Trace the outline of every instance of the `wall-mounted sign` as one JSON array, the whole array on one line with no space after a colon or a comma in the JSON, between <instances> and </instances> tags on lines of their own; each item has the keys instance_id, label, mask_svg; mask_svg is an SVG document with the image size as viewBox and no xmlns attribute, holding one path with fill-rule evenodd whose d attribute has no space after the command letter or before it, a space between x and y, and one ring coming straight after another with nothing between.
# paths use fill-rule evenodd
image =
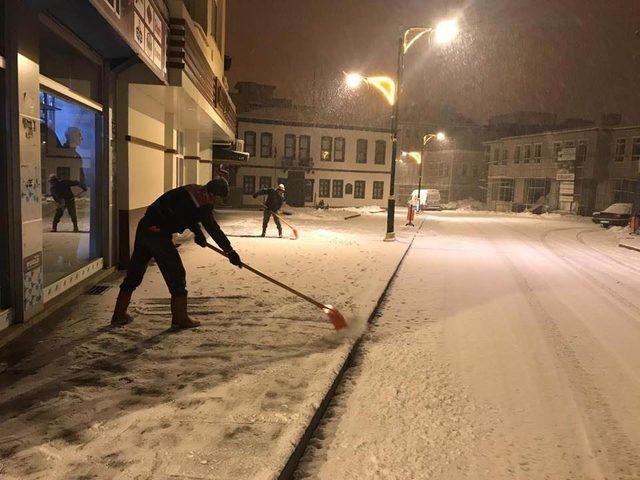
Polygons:
<instances>
[{"instance_id":1,"label":"wall-mounted sign","mask_svg":"<svg viewBox=\"0 0 640 480\"><path fill-rule=\"evenodd\" d=\"M577 150L575 147L567 147L565 148L564 148L558 152L558 159L556 159L560 162L571 162L576 160L576 156Z\"/></svg>"},{"instance_id":2,"label":"wall-mounted sign","mask_svg":"<svg viewBox=\"0 0 640 480\"><path fill-rule=\"evenodd\" d=\"M168 27L156 6L154 0L91 0L92 4L131 47L151 70L165 83L167 78L166 65L166 58L168 31Z\"/></svg>"},{"instance_id":3,"label":"wall-mounted sign","mask_svg":"<svg viewBox=\"0 0 640 480\"><path fill-rule=\"evenodd\" d=\"M560 181L569 182L573 182L575 179L575 173L557 173L556 178L556 180Z\"/></svg>"}]
</instances>

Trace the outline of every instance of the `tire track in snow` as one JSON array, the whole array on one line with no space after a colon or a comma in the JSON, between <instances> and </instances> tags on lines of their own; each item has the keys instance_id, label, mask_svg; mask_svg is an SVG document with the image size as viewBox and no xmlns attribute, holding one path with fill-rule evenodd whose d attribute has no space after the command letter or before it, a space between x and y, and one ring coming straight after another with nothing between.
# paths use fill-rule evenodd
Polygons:
<instances>
[{"instance_id":1,"label":"tire track in snow","mask_svg":"<svg viewBox=\"0 0 640 480\"><path fill-rule=\"evenodd\" d=\"M638 454L637 447L621 429L608 401L597 388L597 376L587 371L581 363L575 351L563 334L553 316L545 307L535 290L513 260L497 246L495 240L488 238L494 245L497 255L504 259L517 282L518 286L525 294L526 300L532 310L536 313L535 318L543 325L541 331L552 348L561 369L565 371L567 379L573 392L580 394L576 399L583 407L581 411L587 416L583 418L595 431L595 438L589 439L593 444L592 452L594 456L605 460L613 471L611 472L617 480L636 479L640 477L640 454ZM500 221L499 225L528 238L531 242L531 237ZM545 245L548 251L573 269L573 265ZM603 453L607 456L603 459Z\"/></svg>"}]
</instances>

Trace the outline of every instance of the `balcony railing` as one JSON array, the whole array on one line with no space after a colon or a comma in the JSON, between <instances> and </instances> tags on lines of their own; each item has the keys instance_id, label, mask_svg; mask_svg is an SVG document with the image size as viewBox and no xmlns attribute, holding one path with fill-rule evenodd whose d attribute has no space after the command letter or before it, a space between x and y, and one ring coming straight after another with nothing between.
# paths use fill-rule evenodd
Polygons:
<instances>
[{"instance_id":1,"label":"balcony railing","mask_svg":"<svg viewBox=\"0 0 640 480\"><path fill-rule=\"evenodd\" d=\"M289 158L285 157L281 157L280 161L280 165L282 169L303 170L312 170L314 166L314 162L312 158L300 159Z\"/></svg>"},{"instance_id":2,"label":"balcony railing","mask_svg":"<svg viewBox=\"0 0 640 480\"><path fill-rule=\"evenodd\" d=\"M167 55L167 67L176 71L181 72L187 76L214 109L223 117L229 128L235 131L236 123L236 114L235 107L223 82L216 76L203 48L203 42L197 39L202 36L196 25L188 16L186 9L183 14L185 18L173 17L169 21L170 28ZM170 85L181 86L182 82L181 76L169 74Z\"/></svg>"}]
</instances>

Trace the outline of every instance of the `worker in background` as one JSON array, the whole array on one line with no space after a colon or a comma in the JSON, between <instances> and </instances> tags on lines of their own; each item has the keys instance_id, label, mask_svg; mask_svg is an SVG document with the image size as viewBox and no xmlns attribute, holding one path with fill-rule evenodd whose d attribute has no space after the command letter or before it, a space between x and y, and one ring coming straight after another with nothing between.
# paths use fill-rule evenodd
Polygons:
<instances>
[{"instance_id":1,"label":"worker in background","mask_svg":"<svg viewBox=\"0 0 640 480\"><path fill-rule=\"evenodd\" d=\"M282 226L279 218L278 213L285 201L285 186L280 183L276 189L270 188L262 189L253 194L253 198L256 198L261 195L266 196L263 203L265 208L263 214L262 232L261 236L265 237L268 224L271 217L273 216L274 221L278 230L279 237L282 237Z\"/></svg>"}]
</instances>

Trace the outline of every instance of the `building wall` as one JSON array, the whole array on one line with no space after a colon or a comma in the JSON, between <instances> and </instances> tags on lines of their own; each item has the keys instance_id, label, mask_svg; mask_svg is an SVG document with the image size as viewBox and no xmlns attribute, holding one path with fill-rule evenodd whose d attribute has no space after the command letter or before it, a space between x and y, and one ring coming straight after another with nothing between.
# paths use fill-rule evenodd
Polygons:
<instances>
[{"instance_id":1,"label":"building wall","mask_svg":"<svg viewBox=\"0 0 640 480\"><path fill-rule=\"evenodd\" d=\"M287 178L293 169L283 166L285 134L296 135L296 155L295 164L299 163L299 141L301 135L307 135L311 138L310 149L310 167L304 170L305 179L313 180L313 195L311 201L306 201L304 205L313 205L321 200L332 207L376 205L385 206L388 196L391 153L390 133L382 131L369 131L362 129L350 129L337 126L326 126L291 124L281 124L273 122L258 122L240 119L238 137L244 140L246 131L256 132L256 155L249 158L247 165L238 169L235 186L243 188L245 176L256 176L256 189L259 189L259 176L270 176L272 186L277 185L278 179ZM354 193L348 194L343 191L343 198L336 198L332 196L326 198L320 197L320 179L327 180L343 180L343 190L350 183L353 187L356 180L365 181L365 198L354 198ZM260 144L262 133L272 133L273 145L271 157L261 157ZM332 138L332 161L321 161L321 139L324 136ZM367 139L367 163L356 163L356 147L358 139ZM335 138L345 138L345 162L334 162ZM375 149L376 141L385 141L384 164L375 164ZM384 182L382 198L373 199L373 181ZM242 205L260 205L260 199L254 199L248 194L242 194Z\"/></svg>"},{"instance_id":2,"label":"building wall","mask_svg":"<svg viewBox=\"0 0 640 480\"><path fill-rule=\"evenodd\" d=\"M574 183L574 199L572 209L587 214L596 209L603 208L608 196L602 192L607 180L607 165L611 142L611 133L608 129L589 128L504 138L496 141L486 143L486 153L485 160L488 164L488 203L490 208L510 210L514 203L531 206L531 198L527 198L528 185L534 184L536 180L546 180L547 201L552 208L567 208L560 200L560 184L556 176L563 171L574 172L576 176ZM586 144L586 153L575 162L560 162L556 153L557 148L577 147ZM500 199L497 193L506 182L513 182L514 191L511 200ZM526 159L527 148L531 155ZM536 145L540 150L536 156Z\"/></svg>"},{"instance_id":3,"label":"building wall","mask_svg":"<svg viewBox=\"0 0 640 480\"><path fill-rule=\"evenodd\" d=\"M485 198L483 189L486 179L486 166L484 160L483 152L471 150L439 150L426 152L423 158L422 170L423 184L430 188L439 189L443 202L471 199L481 201Z\"/></svg>"}]
</instances>

